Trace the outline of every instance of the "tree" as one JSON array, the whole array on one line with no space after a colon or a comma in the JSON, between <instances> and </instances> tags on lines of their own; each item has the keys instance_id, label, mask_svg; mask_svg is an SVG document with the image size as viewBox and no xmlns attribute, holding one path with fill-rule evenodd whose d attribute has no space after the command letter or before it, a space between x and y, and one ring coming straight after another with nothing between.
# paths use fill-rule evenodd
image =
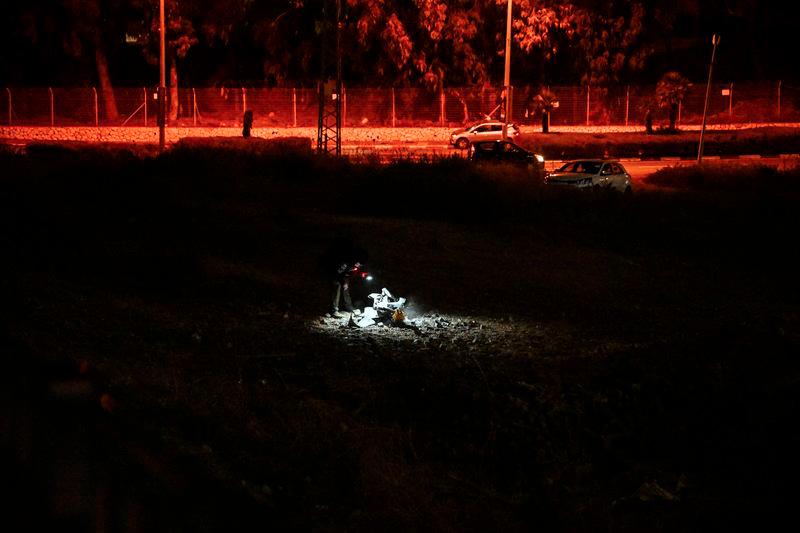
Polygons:
<instances>
[{"instance_id":1,"label":"tree","mask_svg":"<svg viewBox=\"0 0 800 533\"><path fill-rule=\"evenodd\" d=\"M112 121L118 119L118 113L112 85L107 56L105 49L103 30L105 26L103 23L105 16L103 9L108 6L101 6L99 0L63 0L65 9L69 15L69 24L74 40L72 49L76 54L81 55L82 43L88 43L89 47L93 52L99 86L105 113L107 119Z\"/></svg>"},{"instance_id":2,"label":"tree","mask_svg":"<svg viewBox=\"0 0 800 533\"><path fill-rule=\"evenodd\" d=\"M224 44L228 43L232 34L246 22L248 9L254 4L254 0L166 0L166 12L167 48L166 52L169 65L169 120L177 120L179 113L179 98L180 64L187 56L192 48L198 44L202 37L208 45L219 42ZM148 38L144 41L143 52L150 63L157 64L159 55L160 23L158 12L159 0L129 0L137 5L142 15Z\"/></svg>"},{"instance_id":3,"label":"tree","mask_svg":"<svg viewBox=\"0 0 800 533\"><path fill-rule=\"evenodd\" d=\"M669 130L675 132L679 105L684 98L689 89L690 85L689 81L678 72L672 71L666 73L657 84L656 91L656 100L660 108L669 108Z\"/></svg>"},{"instance_id":4,"label":"tree","mask_svg":"<svg viewBox=\"0 0 800 533\"><path fill-rule=\"evenodd\" d=\"M58 38L51 40L47 44L56 44L47 51L49 63L61 62L65 57L90 61L95 71L106 118L110 120L117 120L118 114L109 68L106 49L109 36L119 37L121 28L113 22L106 22L108 13L120 7L121 0L111 0L102 3L98 0L54 0L49 2L41 2L28 5L20 2L10 6L9 21L13 24L21 24L24 29L20 33L37 48L48 46L43 42L43 36L56 34ZM10 31L11 26L2 31Z\"/></svg>"},{"instance_id":5,"label":"tree","mask_svg":"<svg viewBox=\"0 0 800 533\"><path fill-rule=\"evenodd\" d=\"M495 54L495 32L491 30L497 10L492 1L484 0L447 2L443 0L414 0L410 2L398 0L346 0L348 8L347 19L348 40L354 45L350 48L367 61L355 63L372 70L359 73L366 78L376 74L388 84L421 85L432 90L441 90L447 81L450 85L483 83L489 79L489 65Z\"/></svg>"},{"instance_id":6,"label":"tree","mask_svg":"<svg viewBox=\"0 0 800 533\"><path fill-rule=\"evenodd\" d=\"M342 41L345 57L344 76L351 84L421 86L440 91L443 86L481 85L500 78L504 59L505 19L506 0L342 0L344 19ZM516 49L513 55L515 79L539 78L542 83L549 74L567 81L564 73L578 73L575 80L602 86L607 85L641 69L651 50L643 38L645 10L641 3L624 3L605 0L514 0L513 41ZM323 0L287 0L283 3L253 6L253 13L257 13L256 40L264 46L265 72L269 80L281 85L288 79L311 81L317 78L316 63L319 49L315 33Z\"/></svg>"},{"instance_id":7,"label":"tree","mask_svg":"<svg viewBox=\"0 0 800 533\"><path fill-rule=\"evenodd\" d=\"M550 61L562 55L567 57L581 77L581 82L602 87L618 81L626 73L640 71L652 50L642 40L646 11L641 3L615 2L600 0L585 2L574 2L554 0L520 0L518 14L514 22L515 33L514 37L521 50L527 54L539 53L544 61ZM495 0L504 4L506 0Z\"/></svg>"},{"instance_id":8,"label":"tree","mask_svg":"<svg viewBox=\"0 0 800 533\"><path fill-rule=\"evenodd\" d=\"M550 113L559 106L558 96L547 88L543 88L533 99L533 103L535 111L541 114L542 124L542 133L549 133L550 119Z\"/></svg>"}]
</instances>

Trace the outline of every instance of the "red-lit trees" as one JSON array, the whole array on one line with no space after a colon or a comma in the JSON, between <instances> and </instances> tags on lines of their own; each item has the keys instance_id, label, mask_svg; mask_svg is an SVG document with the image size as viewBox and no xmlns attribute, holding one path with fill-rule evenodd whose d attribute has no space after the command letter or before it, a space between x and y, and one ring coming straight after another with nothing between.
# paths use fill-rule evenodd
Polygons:
<instances>
[{"instance_id":1,"label":"red-lit trees","mask_svg":"<svg viewBox=\"0 0 800 533\"><path fill-rule=\"evenodd\" d=\"M167 56L169 67L169 120L177 120L179 113L179 103L178 92L180 72L179 66L189 53L190 49L200 42L201 36L209 45L219 41L226 43L237 27L244 25L247 9L253 4L253 0L166 0L167 38ZM143 51L149 62L154 63L158 62L157 46L159 30L158 7L158 0L128 0L140 10L149 39L144 43Z\"/></svg>"},{"instance_id":2,"label":"red-lit trees","mask_svg":"<svg viewBox=\"0 0 800 533\"><path fill-rule=\"evenodd\" d=\"M431 89L441 89L446 82L451 85L468 85L485 83L489 78L490 66L496 55L496 40L500 26L493 25L493 20L499 20L497 11L490 0L464 1L416 0L412 2L371 0L347 0L349 31L354 54L373 61L365 64L364 78L380 76L383 82L389 84L423 85Z\"/></svg>"},{"instance_id":3,"label":"red-lit trees","mask_svg":"<svg viewBox=\"0 0 800 533\"><path fill-rule=\"evenodd\" d=\"M642 40L645 27L645 10L641 2L619 3L597 0L590 2L571 2L555 0L518 0L518 9L514 23L514 38L523 52L540 54L546 62L565 54L573 70L580 75L583 83L602 86L618 81L627 72L639 72L651 51ZM501 4L506 0L494 0Z\"/></svg>"},{"instance_id":4,"label":"red-lit trees","mask_svg":"<svg viewBox=\"0 0 800 533\"><path fill-rule=\"evenodd\" d=\"M118 2L101 2L97 0L62 0L63 9L67 19L61 21L65 30L64 47L66 52L74 56L91 55L94 63L102 102L106 118L111 121L118 119L118 112L112 84L106 50L106 32L113 32L120 27L118 21L108 20L109 13L120 7ZM87 55L86 49L90 51Z\"/></svg>"},{"instance_id":5,"label":"red-lit trees","mask_svg":"<svg viewBox=\"0 0 800 533\"><path fill-rule=\"evenodd\" d=\"M679 105L684 98L690 87L689 80L678 72L673 71L665 74L658 83L656 89L656 100L659 106L663 108L668 108L669 114L669 127L670 131L675 131Z\"/></svg>"}]
</instances>

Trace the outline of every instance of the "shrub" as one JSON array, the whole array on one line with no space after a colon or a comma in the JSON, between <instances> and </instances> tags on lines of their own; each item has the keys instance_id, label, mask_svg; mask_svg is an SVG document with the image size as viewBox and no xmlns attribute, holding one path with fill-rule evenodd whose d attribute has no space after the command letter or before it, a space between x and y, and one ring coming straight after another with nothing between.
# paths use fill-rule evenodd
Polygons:
<instances>
[{"instance_id":1,"label":"shrub","mask_svg":"<svg viewBox=\"0 0 800 533\"><path fill-rule=\"evenodd\" d=\"M774 168L761 165L749 164L741 164L735 167L729 164L705 163L706 164L678 167L663 168L646 179L649 184L676 189L751 193L755 191L770 192L781 194L791 191L797 192L800 188L800 173L797 169L782 172Z\"/></svg>"}]
</instances>

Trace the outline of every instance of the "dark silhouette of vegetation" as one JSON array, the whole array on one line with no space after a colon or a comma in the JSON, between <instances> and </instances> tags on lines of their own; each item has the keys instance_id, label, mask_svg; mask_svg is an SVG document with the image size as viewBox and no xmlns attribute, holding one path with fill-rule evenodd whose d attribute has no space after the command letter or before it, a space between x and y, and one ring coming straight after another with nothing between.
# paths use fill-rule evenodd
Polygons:
<instances>
[{"instance_id":1,"label":"dark silhouette of vegetation","mask_svg":"<svg viewBox=\"0 0 800 533\"><path fill-rule=\"evenodd\" d=\"M557 95L548 89L544 89L534 97L533 102L534 110L541 115L542 133L549 133L550 125L550 113L559 106Z\"/></svg>"},{"instance_id":2,"label":"dark silhouette of vegetation","mask_svg":"<svg viewBox=\"0 0 800 533\"><path fill-rule=\"evenodd\" d=\"M658 83L656 89L656 100L660 108L668 108L669 120L669 131L673 132L676 131L676 124L678 117L679 107L690 87L689 81L678 72L673 71L665 74Z\"/></svg>"},{"instance_id":3,"label":"dark silhouette of vegetation","mask_svg":"<svg viewBox=\"0 0 800 533\"><path fill-rule=\"evenodd\" d=\"M793 79L794 71L782 65L796 48L789 25L796 5L782 8L778 17L768 5L753 1L667 2L663 0L628 2L556 0L515 0L513 34L513 78L543 85L578 84L606 87L621 83L654 82L678 64L691 79L703 79L708 37L713 30L726 35L726 52L720 55L720 77ZM502 76L505 2L496 0L446 1L344 0L343 9L344 78L349 85L426 87L433 91L445 86L497 84ZM0 56L0 85L76 85L95 83L104 91L107 114L114 109L107 90L113 83L152 84L158 79L152 63L156 56L157 2L146 0L115 0L108 2L65 0L10 1L5 6L0 43L7 53ZM221 85L314 86L319 72L319 44L316 29L320 21L322 0L259 2L251 0L168 0L168 67L173 85ZM93 73L77 67L91 65ZM771 39L757 39L764 33Z\"/></svg>"}]
</instances>

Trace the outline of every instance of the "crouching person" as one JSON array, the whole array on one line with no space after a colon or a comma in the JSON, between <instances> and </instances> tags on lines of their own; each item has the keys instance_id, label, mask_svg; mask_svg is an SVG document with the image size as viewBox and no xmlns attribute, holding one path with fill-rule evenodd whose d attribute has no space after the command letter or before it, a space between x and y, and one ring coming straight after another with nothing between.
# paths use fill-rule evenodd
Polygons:
<instances>
[{"instance_id":1,"label":"crouching person","mask_svg":"<svg viewBox=\"0 0 800 533\"><path fill-rule=\"evenodd\" d=\"M348 313L358 313L354 310L350 291L353 281L358 278L363 268L362 262L366 260L366 253L356 248L348 241L339 240L323 255L322 265L331 284L331 293L329 314L335 318L343 318L347 316L342 310Z\"/></svg>"},{"instance_id":2,"label":"crouching person","mask_svg":"<svg viewBox=\"0 0 800 533\"><path fill-rule=\"evenodd\" d=\"M330 313L333 318L343 318L347 316L340 311L340 304L343 305L343 310L351 314L354 310L350 293L350 288L352 267L346 263L342 263L338 269L333 281Z\"/></svg>"}]
</instances>

